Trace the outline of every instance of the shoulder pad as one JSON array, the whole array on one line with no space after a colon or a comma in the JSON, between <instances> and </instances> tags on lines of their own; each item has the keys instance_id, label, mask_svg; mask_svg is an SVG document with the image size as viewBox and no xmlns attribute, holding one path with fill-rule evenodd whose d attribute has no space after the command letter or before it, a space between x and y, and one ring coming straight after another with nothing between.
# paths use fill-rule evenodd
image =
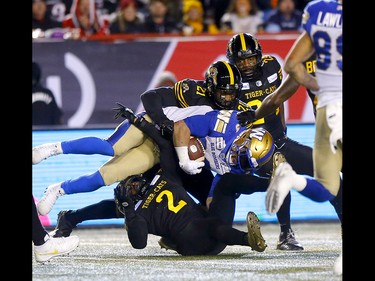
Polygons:
<instances>
[{"instance_id":1,"label":"shoulder pad","mask_svg":"<svg viewBox=\"0 0 375 281\"><path fill-rule=\"evenodd\" d=\"M263 63L270 63L280 65L281 68L281 65L280 64L276 57L269 55L264 55L262 58Z\"/></svg>"},{"instance_id":2,"label":"shoulder pad","mask_svg":"<svg viewBox=\"0 0 375 281\"><path fill-rule=\"evenodd\" d=\"M243 111L247 110L251 108L248 104L241 100L238 100L237 106L236 110L239 111Z\"/></svg>"},{"instance_id":3,"label":"shoulder pad","mask_svg":"<svg viewBox=\"0 0 375 281\"><path fill-rule=\"evenodd\" d=\"M204 81L189 79L184 79L184 80L177 82L174 87L174 93L177 100L181 107L186 107L190 106L197 105L196 98L200 98L205 97L205 93L206 89L204 86Z\"/></svg>"}]
</instances>

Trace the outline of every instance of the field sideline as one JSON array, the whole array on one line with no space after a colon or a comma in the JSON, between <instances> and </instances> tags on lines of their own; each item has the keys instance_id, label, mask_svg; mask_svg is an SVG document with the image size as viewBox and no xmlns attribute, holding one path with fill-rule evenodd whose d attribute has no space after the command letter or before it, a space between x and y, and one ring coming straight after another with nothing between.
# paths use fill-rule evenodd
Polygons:
<instances>
[{"instance_id":1,"label":"field sideline","mask_svg":"<svg viewBox=\"0 0 375 281\"><path fill-rule=\"evenodd\" d=\"M290 281L308 280L325 281L331 281L342 280L342 277L334 275L332 269L334 261L341 251L342 244L341 235L341 227L339 222L300 222L292 224L298 241L303 244L306 250L290 252L275 250L279 232L279 225L272 223L265 223L261 225L263 235L267 242L268 246L264 252L259 253L243 246L229 246L218 256L183 257L172 251L161 249L157 242L159 237L150 234L146 249L138 250L132 248L126 235L126 231L122 227L96 229L80 228L74 229L73 234L80 236L80 246L68 256L57 257L44 264L37 263L32 255L32 280L63 281L68 280L81 281L85 280L89 281L146 280L160 281L177 280L219 280ZM236 228L246 230L246 224L235 224Z\"/></svg>"}]
</instances>

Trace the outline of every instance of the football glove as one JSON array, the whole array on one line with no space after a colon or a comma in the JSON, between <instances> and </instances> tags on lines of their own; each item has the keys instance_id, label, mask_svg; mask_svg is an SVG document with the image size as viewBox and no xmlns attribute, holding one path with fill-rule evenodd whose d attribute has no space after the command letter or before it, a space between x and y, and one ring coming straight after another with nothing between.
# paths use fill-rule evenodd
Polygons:
<instances>
[{"instance_id":1,"label":"football glove","mask_svg":"<svg viewBox=\"0 0 375 281\"><path fill-rule=\"evenodd\" d=\"M179 166L180 166L182 170L188 174L192 175L200 173L202 171L202 167L206 164L205 163L201 161L189 160L183 163L181 162L179 162Z\"/></svg>"},{"instance_id":2,"label":"football glove","mask_svg":"<svg viewBox=\"0 0 375 281\"><path fill-rule=\"evenodd\" d=\"M118 119L120 116L126 119L128 119L131 124L134 124L135 119L137 118L132 110L126 107L120 103L118 102L115 103L120 107L114 108L113 109L116 113L114 117L114 119Z\"/></svg>"},{"instance_id":3,"label":"football glove","mask_svg":"<svg viewBox=\"0 0 375 281\"><path fill-rule=\"evenodd\" d=\"M174 125L174 121L167 119L168 120L164 120L160 125L160 127L161 135L165 138L169 140L172 140L173 138Z\"/></svg>"},{"instance_id":4,"label":"football glove","mask_svg":"<svg viewBox=\"0 0 375 281\"><path fill-rule=\"evenodd\" d=\"M238 122L240 126L246 126L249 124L254 122L255 120L255 110L251 108L245 111L239 112L238 112L236 117L237 117Z\"/></svg>"},{"instance_id":5,"label":"football glove","mask_svg":"<svg viewBox=\"0 0 375 281\"><path fill-rule=\"evenodd\" d=\"M126 194L126 189L123 185L118 184L114 190L114 197L117 209L129 219L135 216L134 205L133 201Z\"/></svg>"}]
</instances>

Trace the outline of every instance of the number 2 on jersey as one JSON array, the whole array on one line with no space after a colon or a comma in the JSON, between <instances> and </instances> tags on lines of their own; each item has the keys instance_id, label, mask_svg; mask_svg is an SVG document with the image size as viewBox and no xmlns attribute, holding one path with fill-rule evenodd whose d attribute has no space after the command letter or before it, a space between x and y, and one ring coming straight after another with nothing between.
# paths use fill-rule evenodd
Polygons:
<instances>
[{"instance_id":1,"label":"number 2 on jersey","mask_svg":"<svg viewBox=\"0 0 375 281\"><path fill-rule=\"evenodd\" d=\"M173 212L176 213L183 208L183 207L188 204L183 200L180 200L176 206L173 205L173 194L172 192L168 190L163 190L156 198L156 202L159 203L163 200L163 195L166 195L168 203L168 209Z\"/></svg>"}]
</instances>

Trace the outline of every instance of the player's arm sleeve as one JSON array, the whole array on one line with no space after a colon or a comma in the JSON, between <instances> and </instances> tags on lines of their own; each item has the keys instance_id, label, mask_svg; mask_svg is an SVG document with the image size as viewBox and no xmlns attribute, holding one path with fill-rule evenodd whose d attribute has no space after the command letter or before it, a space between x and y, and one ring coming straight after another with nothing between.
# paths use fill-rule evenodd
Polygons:
<instances>
[{"instance_id":1,"label":"player's arm sleeve","mask_svg":"<svg viewBox=\"0 0 375 281\"><path fill-rule=\"evenodd\" d=\"M133 217L128 219L127 217L126 222L126 224L128 236L128 238L133 248L138 249L142 249L146 247L147 245L148 233L148 229L146 220L141 216L140 215L136 215Z\"/></svg>"},{"instance_id":2,"label":"player's arm sleeve","mask_svg":"<svg viewBox=\"0 0 375 281\"><path fill-rule=\"evenodd\" d=\"M169 120L164 113L163 108L167 106L171 106L173 105L177 106L177 102L175 100L172 88L166 87L162 87L150 90L149 90L141 94L141 99L143 106L145 110L152 120L158 124L161 124L164 120Z\"/></svg>"},{"instance_id":3,"label":"player's arm sleeve","mask_svg":"<svg viewBox=\"0 0 375 281\"><path fill-rule=\"evenodd\" d=\"M209 112L204 115L196 115L185 118L184 121L187 126L190 130L192 136L200 137L204 137L209 135L210 131L210 126L213 116L214 113L216 117L216 113L212 112Z\"/></svg>"}]
</instances>

